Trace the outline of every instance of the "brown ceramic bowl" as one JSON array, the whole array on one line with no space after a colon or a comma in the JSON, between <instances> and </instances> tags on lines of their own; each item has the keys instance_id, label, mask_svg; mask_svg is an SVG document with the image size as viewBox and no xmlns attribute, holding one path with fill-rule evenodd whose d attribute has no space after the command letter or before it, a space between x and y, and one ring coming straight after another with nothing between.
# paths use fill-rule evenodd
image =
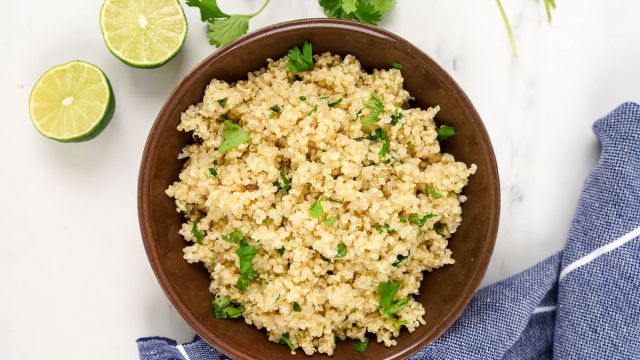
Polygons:
<instances>
[{"instance_id":1,"label":"brown ceramic bowl","mask_svg":"<svg viewBox=\"0 0 640 360\"><path fill-rule=\"evenodd\" d=\"M190 135L176 130L181 114L190 105L201 101L206 86L213 77L230 82L245 78L247 73L265 66L267 58L280 58L291 48L310 40L315 53L328 51L338 54L355 54L365 69L386 68L396 61L402 63L406 89L416 98L411 105L424 108L438 104L442 108L436 121L453 125L458 134L444 143L444 151L454 154L457 160L477 164L478 170L464 191L469 200L463 204L464 221L450 241L456 264L425 275L417 300L425 306L425 324L412 333L401 331L397 346L388 348L372 340L363 355L353 351L350 341L338 343L333 359L399 359L406 358L444 333L460 315L479 285L487 267L495 241L499 217L499 182L496 163L490 140L479 116L467 97L451 77L430 58L406 40L381 29L353 22L323 19L313 19L282 23L256 31L220 49L197 66L178 86L162 108L148 137L140 169L138 203L141 232L149 260L160 284L176 309L201 337L230 357L237 359L267 359L308 358L301 350L295 357L290 355L287 347L269 342L265 333L238 320L218 320L212 314L212 296L209 292L209 275L201 264L190 265L182 258L185 242L178 232L184 217L175 211L174 201L163 192L178 176L184 163L176 158L183 146L193 141ZM327 357L323 355L315 355L310 358Z\"/></svg>"}]
</instances>

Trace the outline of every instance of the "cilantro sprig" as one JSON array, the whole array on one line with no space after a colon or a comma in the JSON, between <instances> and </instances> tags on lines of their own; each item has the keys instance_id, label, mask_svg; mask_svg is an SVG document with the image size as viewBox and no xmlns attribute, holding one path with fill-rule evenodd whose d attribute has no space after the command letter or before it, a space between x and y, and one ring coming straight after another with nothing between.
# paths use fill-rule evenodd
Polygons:
<instances>
[{"instance_id":1,"label":"cilantro sprig","mask_svg":"<svg viewBox=\"0 0 640 360\"><path fill-rule=\"evenodd\" d=\"M322 6L326 15L331 18L358 20L358 21L374 25L376 25L381 21L383 14L391 10L396 4L396 0L319 0L320 5Z\"/></svg>"},{"instance_id":2,"label":"cilantro sprig","mask_svg":"<svg viewBox=\"0 0 640 360\"><path fill-rule=\"evenodd\" d=\"M515 58L518 54L517 46L513 30L510 23L509 19L504 8L501 0L496 0L501 16L506 28L511 46L512 50L512 53ZM555 0L543 0L549 24L552 20L551 10L556 8Z\"/></svg>"},{"instance_id":3,"label":"cilantro sprig","mask_svg":"<svg viewBox=\"0 0 640 360\"><path fill-rule=\"evenodd\" d=\"M286 334L283 334L279 341L279 343L283 345L287 345L291 351L294 351L297 347L293 345L289 338L289 337L288 333L284 333Z\"/></svg>"},{"instance_id":4,"label":"cilantro sprig","mask_svg":"<svg viewBox=\"0 0 640 360\"><path fill-rule=\"evenodd\" d=\"M249 20L261 13L271 0L266 0L257 12L250 14L228 14L222 11L217 3L217 0L186 0L186 4L191 7L199 8L202 21L209 24L209 29L208 36L210 44L219 47L227 44L248 32Z\"/></svg>"},{"instance_id":5,"label":"cilantro sprig","mask_svg":"<svg viewBox=\"0 0 640 360\"><path fill-rule=\"evenodd\" d=\"M371 110L369 114L361 122L362 125L370 125L378 122L381 118L381 116L384 111L384 104L378 94L374 92L371 94L371 98L363 103L364 105Z\"/></svg>"},{"instance_id":6,"label":"cilantro sprig","mask_svg":"<svg viewBox=\"0 0 640 360\"><path fill-rule=\"evenodd\" d=\"M235 286L242 292L246 291L251 282L259 278L258 273L253 269L252 262L257 253L257 248L248 244L244 234L240 231L237 230L222 236L224 240L234 243L239 244L236 254L239 259L239 263L240 277Z\"/></svg>"},{"instance_id":7,"label":"cilantro sprig","mask_svg":"<svg viewBox=\"0 0 640 360\"><path fill-rule=\"evenodd\" d=\"M379 303L379 307L382 313L387 319L391 320L396 330L399 331L402 325L408 324L408 321L399 319L396 315L402 308L408 304L408 299L404 299L393 301L397 293L401 286L401 281L388 281L382 282L378 285L378 293L380 297Z\"/></svg>"},{"instance_id":8,"label":"cilantro sprig","mask_svg":"<svg viewBox=\"0 0 640 360\"><path fill-rule=\"evenodd\" d=\"M239 318L243 313L244 309L242 305L235 305L232 301L230 297L226 296L217 296L213 301L214 312L214 316L219 319L232 319Z\"/></svg>"},{"instance_id":9,"label":"cilantro sprig","mask_svg":"<svg viewBox=\"0 0 640 360\"><path fill-rule=\"evenodd\" d=\"M287 69L294 75L304 71L310 71L314 69L315 65L314 65L312 45L308 42L305 42L302 47L302 51L299 47L295 47L289 50L287 55L289 60L286 65Z\"/></svg>"},{"instance_id":10,"label":"cilantro sprig","mask_svg":"<svg viewBox=\"0 0 640 360\"><path fill-rule=\"evenodd\" d=\"M390 149L390 139L387 134L383 129L379 128L378 128L368 136L368 139L372 141L381 140L383 141L383 144L379 152L380 157L384 158L388 153Z\"/></svg>"}]
</instances>

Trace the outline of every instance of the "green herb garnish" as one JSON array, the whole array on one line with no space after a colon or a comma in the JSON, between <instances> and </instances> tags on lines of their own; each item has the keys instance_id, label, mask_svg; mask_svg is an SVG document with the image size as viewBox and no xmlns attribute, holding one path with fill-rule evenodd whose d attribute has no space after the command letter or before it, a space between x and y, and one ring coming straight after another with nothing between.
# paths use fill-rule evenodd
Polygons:
<instances>
[{"instance_id":1,"label":"green herb garnish","mask_svg":"<svg viewBox=\"0 0 640 360\"><path fill-rule=\"evenodd\" d=\"M329 102L328 105L330 108L334 108L335 107L343 101L343 98L340 98L332 102Z\"/></svg>"},{"instance_id":2,"label":"green herb garnish","mask_svg":"<svg viewBox=\"0 0 640 360\"><path fill-rule=\"evenodd\" d=\"M240 277L236 283L236 287L242 292L246 291L250 283L255 280L258 279L258 275L255 271L252 266L252 262L257 253L257 247L249 245L244 237L243 238L240 243L240 247L235 251L239 258L240 270Z\"/></svg>"},{"instance_id":3,"label":"green herb garnish","mask_svg":"<svg viewBox=\"0 0 640 360\"><path fill-rule=\"evenodd\" d=\"M272 119L276 117L281 113L281 109L279 105L277 104L274 105L270 107L271 112L269 116L270 119Z\"/></svg>"},{"instance_id":4,"label":"green herb garnish","mask_svg":"<svg viewBox=\"0 0 640 360\"><path fill-rule=\"evenodd\" d=\"M434 188L430 186L426 186L426 192L434 199L438 199L443 197L444 195L435 190Z\"/></svg>"},{"instance_id":5,"label":"green herb garnish","mask_svg":"<svg viewBox=\"0 0 640 360\"><path fill-rule=\"evenodd\" d=\"M305 96L301 96L298 98L302 101L306 101L307 98Z\"/></svg>"},{"instance_id":6,"label":"green herb garnish","mask_svg":"<svg viewBox=\"0 0 640 360\"><path fill-rule=\"evenodd\" d=\"M309 213L312 218L321 218L326 214L322 205L323 197L319 197L316 202L312 204L309 208Z\"/></svg>"},{"instance_id":7,"label":"green herb garnish","mask_svg":"<svg viewBox=\"0 0 640 360\"><path fill-rule=\"evenodd\" d=\"M396 113L392 115L391 116L391 122L390 120L391 125L397 125L399 121L403 118L403 114L402 114L400 109L396 109Z\"/></svg>"},{"instance_id":8,"label":"green herb garnish","mask_svg":"<svg viewBox=\"0 0 640 360\"><path fill-rule=\"evenodd\" d=\"M356 1L352 0L320 0L319 3L323 8L326 15L331 18L358 20L358 21L374 25L378 24L382 18L383 14L391 10L396 5L396 0L360 0Z\"/></svg>"},{"instance_id":9,"label":"green herb garnish","mask_svg":"<svg viewBox=\"0 0 640 360\"><path fill-rule=\"evenodd\" d=\"M351 121L351 122L355 122L359 119L361 114L364 109L365 108L360 108L356 113L354 118Z\"/></svg>"},{"instance_id":10,"label":"green herb garnish","mask_svg":"<svg viewBox=\"0 0 640 360\"><path fill-rule=\"evenodd\" d=\"M186 4L191 7L196 7L200 9L201 21L209 23L209 29L208 36L210 44L214 45L218 47L225 45L243 35L247 33L250 19L261 13L270 0L266 0L257 12L250 14L238 14L230 15L223 12L218 5L216 0L187 0Z\"/></svg>"},{"instance_id":11,"label":"green herb garnish","mask_svg":"<svg viewBox=\"0 0 640 360\"><path fill-rule=\"evenodd\" d=\"M307 115L308 116L316 112L317 112L318 108L318 105L317 104L313 106L312 111L311 109Z\"/></svg>"},{"instance_id":12,"label":"green herb garnish","mask_svg":"<svg viewBox=\"0 0 640 360\"><path fill-rule=\"evenodd\" d=\"M401 70L403 68L402 64L396 61L397 62L395 62L392 64L394 68Z\"/></svg>"},{"instance_id":13,"label":"green herb garnish","mask_svg":"<svg viewBox=\"0 0 640 360\"><path fill-rule=\"evenodd\" d=\"M371 111L364 120L360 121L362 125L370 125L378 122L381 118L381 116L384 111L384 105L381 99L376 92L371 94L371 98L363 103L363 104L371 110Z\"/></svg>"},{"instance_id":14,"label":"green herb garnish","mask_svg":"<svg viewBox=\"0 0 640 360\"><path fill-rule=\"evenodd\" d=\"M380 157L384 157L388 154L390 147L390 140L387 134L383 129L379 128L378 128L368 136L368 139L372 141L381 140L383 141L383 144L379 152Z\"/></svg>"},{"instance_id":15,"label":"green herb garnish","mask_svg":"<svg viewBox=\"0 0 640 360\"><path fill-rule=\"evenodd\" d=\"M382 233L384 230L382 226L378 224L379 225L376 225L375 229L379 232L377 233Z\"/></svg>"},{"instance_id":16,"label":"green herb garnish","mask_svg":"<svg viewBox=\"0 0 640 360\"><path fill-rule=\"evenodd\" d=\"M406 320L401 320L395 317L395 314L408 304L408 299L402 299L397 301L393 301L401 285L400 281L396 282L388 281L387 282L383 282L378 285L378 293L380 297L379 305L383 315L392 321L397 331L403 325L409 324Z\"/></svg>"},{"instance_id":17,"label":"green herb garnish","mask_svg":"<svg viewBox=\"0 0 640 360\"><path fill-rule=\"evenodd\" d=\"M421 218L416 214L410 214L408 218L408 219L410 223L418 226L421 227L425 225L426 221L436 216L435 214L431 213L429 213Z\"/></svg>"},{"instance_id":18,"label":"green herb garnish","mask_svg":"<svg viewBox=\"0 0 640 360\"><path fill-rule=\"evenodd\" d=\"M276 250L280 256L281 257L283 256L286 250L284 247L283 247L276 249Z\"/></svg>"},{"instance_id":19,"label":"green herb garnish","mask_svg":"<svg viewBox=\"0 0 640 360\"><path fill-rule=\"evenodd\" d=\"M244 234L240 231L237 230L225 235L222 235L222 239L229 242L233 243L240 244L245 238Z\"/></svg>"},{"instance_id":20,"label":"green herb garnish","mask_svg":"<svg viewBox=\"0 0 640 360\"><path fill-rule=\"evenodd\" d=\"M292 351L294 351L296 348L292 343L289 338L289 336L286 332L285 334L283 334L279 341L279 343L283 345L287 345L290 349Z\"/></svg>"},{"instance_id":21,"label":"green herb garnish","mask_svg":"<svg viewBox=\"0 0 640 360\"><path fill-rule=\"evenodd\" d=\"M229 97L225 97L225 98L217 100L217 101L220 105L220 106L224 108L226 105L228 98Z\"/></svg>"},{"instance_id":22,"label":"green herb garnish","mask_svg":"<svg viewBox=\"0 0 640 360\"><path fill-rule=\"evenodd\" d=\"M409 220L408 219L404 217L400 217L399 220L401 223L405 223Z\"/></svg>"},{"instance_id":23,"label":"green herb garnish","mask_svg":"<svg viewBox=\"0 0 640 360\"><path fill-rule=\"evenodd\" d=\"M404 261L410 256L411 253L410 249L408 253L406 256L401 254L397 255L396 261L392 264L392 266L397 267L398 265Z\"/></svg>"},{"instance_id":24,"label":"green herb garnish","mask_svg":"<svg viewBox=\"0 0 640 360\"><path fill-rule=\"evenodd\" d=\"M343 242L339 243L337 247L337 251L336 258L341 258L345 256L347 251L346 246Z\"/></svg>"},{"instance_id":25,"label":"green herb garnish","mask_svg":"<svg viewBox=\"0 0 640 360\"><path fill-rule=\"evenodd\" d=\"M208 169L210 174L215 177L217 177L218 174L216 169L214 168L210 168Z\"/></svg>"},{"instance_id":26,"label":"green herb garnish","mask_svg":"<svg viewBox=\"0 0 640 360\"><path fill-rule=\"evenodd\" d=\"M368 345L369 339L365 337L365 340L360 342L356 342L352 344L353 349L358 352L363 353L366 349Z\"/></svg>"},{"instance_id":27,"label":"green herb garnish","mask_svg":"<svg viewBox=\"0 0 640 360\"><path fill-rule=\"evenodd\" d=\"M329 227L333 227L337 220L338 219L337 216L333 216L326 218L324 221L325 225L327 225Z\"/></svg>"},{"instance_id":28,"label":"green herb garnish","mask_svg":"<svg viewBox=\"0 0 640 360\"><path fill-rule=\"evenodd\" d=\"M288 51L288 57L289 59L286 65L288 70L293 74L297 74L300 72L314 70L314 65L312 47L311 43L305 42L302 47L302 50L296 46Z\"/></svg>"},{"instance_id":29,"label":"green herb garnish","mask_svg":"<svg viewBox=\"0 0 640 360\"><path fill-rule=\"evenodd\" d=\"M222 134L223 141L217 151L221 153L225 153L230 150L248 141L250 137L250 133L242 130L238 124L235 124L228 120L224 120L224 126Z\"/></svg>"},{"instance_id":30,"label":"green herb garnish","mask_svg":"<svg viewBox=\"0 0 640 360\"><path fill-rule=\"evenodd\" d=\"M213 300L214 314L216 318L221 319L232 319L239 318L243 314L244 308L240 305L235 305L232 301L230 297L226 296L218 296Z\"/></svg>"},{"instance_id":31,"label":"green herb garnish","mask_svg":"<svg viewBox=\"0 0 640 360\"><path fill-rule=\"evenodd\" d=\"M193 236L196 240L197 243L201 244L204 237L204 236L203 232L200 232L197 227L197 223L195 221L191 230Z\"/></svg>"},{"instance_id":32,"label":"green herb garnish","mask_svg":"<svg viewBox=\"0 0 640 360\"><path fill-rule=\"evenodd\" d=\"M437 130L437 140L441 141L446 140L456 135L455 129L453 127L445 125L441 125Z\"/></svg>"},{"instance_id":33,"label":"green herb garnish","mask_svg":"<svg viewBox=\"0 0 640 360\"><path fill-rule=\"evenodd\" d=\"M276 192L280 192L278 191L283 190L289 192L291 188L291 180L286 177L285 173L282 170L279 174L280 179L279 180L274 182L273 185L276 186Z\"/></svg>"},{"instance_id":34,"label":"green herb garnish","mask_svg":"<svg viewBox=\"0 0 640 360\"><path fill-rule=\"evenodd\" d=\"M300 312L302 309L300 305L298 304L300 303L294 302L292 305L293 310L296 312Z\"/></svg>"}]
</instances>

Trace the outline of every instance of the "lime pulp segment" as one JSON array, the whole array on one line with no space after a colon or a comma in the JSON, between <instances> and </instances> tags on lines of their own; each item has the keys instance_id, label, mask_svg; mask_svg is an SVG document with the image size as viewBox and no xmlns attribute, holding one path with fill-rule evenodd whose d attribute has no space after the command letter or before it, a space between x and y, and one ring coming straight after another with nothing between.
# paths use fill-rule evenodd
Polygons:
<instances>
[{"instance_id":1,"label":"lime pulp segment","mask_svg":"<svg viewBox=\"0 0 640 360\"><path fill-rule=\"evenodd\" d=\"M111 119L115 109L115 101L112 89L108 79L102 71L94 65L81 61L73 61L56 67L47 71L37 82L32 90L29 101L29 111L32 122L38 131L46 137L63 142L76 142L88 140L98 135Z\"/></svg>"},{"instance_id":2,"label":"lime pulp segment","mask_svg":"<svg viewBox=\"0 0 640 360\"><path fill-rule=\"evenodd\" d=\"M182 49L187 33L187 22L182 8L178 0L105 0L100 13L100 25L106 45L113 54L128 65L143 68L154 68L162 65L169 61Z\"/></svg>"}]
</instances>

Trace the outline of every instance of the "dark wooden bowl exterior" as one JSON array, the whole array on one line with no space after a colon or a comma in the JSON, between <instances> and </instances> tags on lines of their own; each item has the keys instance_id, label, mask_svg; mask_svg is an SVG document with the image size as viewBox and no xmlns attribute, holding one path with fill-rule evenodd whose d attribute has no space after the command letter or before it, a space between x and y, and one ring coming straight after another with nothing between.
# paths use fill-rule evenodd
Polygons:
<instances>
[{"instance_id":1,"label":"dark wooden bowl exterior","mask_svg":"<svg viewBox=\"0 0 640 360\"><path fill-rule=\"evenodd\" d=\"M366 69L387 68L395 61L402 63L406 89L416 98L411 105L423 108L435 105L442 107L436 122L454 125L458 135L444 143L443 150L452 154L460 161L477 164L478 170L463 193L470 199L463 206L463 223L450 241L456 264L425 275L417 300L425 306L427 324L418 328L414 333L402 332L395 347L388 348L372 340L364 354L355 353L349 341L338 344L333 359L399 359L406 358L444 333L459 316L479 286L488 265L498 229L500 197L497 167L489 137L478 114L467 97L451 77L429 57L407 41L381 29L349 21L313 19L282 23L256 31L220 49L197 66L178 86L160 111L147 140L139 176L138 203L141 232L149 260L159 282L173 305L198 334L221 351L234 359L260 359L309 358L300 350L296 356L289 355L288 348L268 341L265 333L245 324L242 320L218 320L213 317L208 273L201 264L189 265L182 257L185 240L177 233L184 218L176 212L174 201L163 192L177 177L184 163L176 158L182 147L192 141L190 135L176 130L182 112L190 105L201 101L206 86L213 77L230 82L245 78L247 73L265 66L267 58L278 59L289 49L309 40L313 45L314 53L328 51L341 55L354 54ZM316 354L310 358L326 357Z\"/></svg>"}]
</instances>

